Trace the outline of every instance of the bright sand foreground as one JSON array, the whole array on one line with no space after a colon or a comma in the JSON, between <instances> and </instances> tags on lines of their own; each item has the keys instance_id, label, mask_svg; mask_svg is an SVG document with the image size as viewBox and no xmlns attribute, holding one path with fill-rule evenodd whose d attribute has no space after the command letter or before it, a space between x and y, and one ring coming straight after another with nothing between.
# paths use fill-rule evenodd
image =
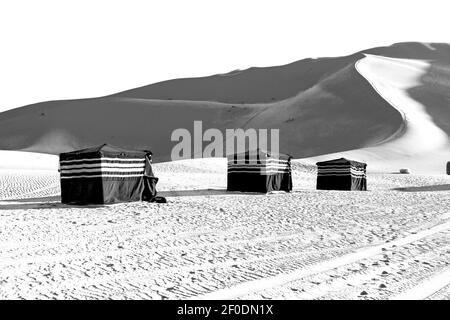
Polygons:
<instances>
[{"instance_id":1,"label":"bright sand foreground","mask_svg":"<svg viewBox=\"0 0 450 320\"><path fill-rule=\"evenodd\" d=\"M161 179L160 194L168 197L168 204L136 203L84 207L66 206L59 203L59 178L55 172L3 172L0 177L0 298L53 299L129 298L138 299L214 298L373 299L417 298L450 299L449 265L450 261L450 177L443 175L368 174L368 192L315 191L315 168L295 160L294 167L294 192L268 195L229 193L224 191L226 183L226 162L222 159L205 159L156 164L155 171Z\"/></svg>"}]
</instances>

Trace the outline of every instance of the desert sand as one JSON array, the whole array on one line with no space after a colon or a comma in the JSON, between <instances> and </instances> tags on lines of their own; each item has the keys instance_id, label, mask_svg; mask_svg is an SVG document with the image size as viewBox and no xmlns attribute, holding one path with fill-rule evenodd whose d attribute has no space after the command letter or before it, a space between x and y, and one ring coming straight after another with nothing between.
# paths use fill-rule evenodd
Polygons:
<instances>
[{"instance_id":1,"label":"desert sand","mask_svg":"<svg viewBox=\"0 0 450 320\"><path fill-rule=\"evenodd\" d=\"M450 176L445 175L445 166L450 157L448 136L450 132L449 92L450 44L401 43L392 46L365 50L346 57L309 59L271 68L255 68L202 78L172 80L103 97L79 100L44 102L5 112L0 115L0 298L51 299L188 299L450 299ZM192 128L193 120L202 120L205 128L280 128L281 151L293 155L293 193L255 194L226 192L226 158L168 161L173 144L169 136L175 128ZM150 148L155 154L154 172L160 179L157 186L160 195L167 197L168 204L136 203L81 207L61 205L57 165L59 152L105 143L136 148ZM341 156L368 162L368 192L317 191L315 162ZM409 168L413 174L396 174L400 168Z\"/></svg>"},{"instance_id":2,"label":"desert sand","mask_svg":"<svg viewBox=\"0 0 450 320\"><path fill-rule=\"evenodd\" d=\"M226 192L226 159L199 159L156 164L155 171L160 178L159 193L167 197L168 204L136 203L81 207L62 205L59 201L59 177L54 171L1 173L0 228L0 298L53 299L175 299L183 298L212 299L272 299L393 299L402 298L425 299L450 299L450 278L446 276L450 261L450 216L447 209L450 204L450 177L443 175L407 175L370 173L367 192L315 191L315 168L299 161L294 162L294 191L290 194L247 194Z\"/></svg>"}]
</instances>

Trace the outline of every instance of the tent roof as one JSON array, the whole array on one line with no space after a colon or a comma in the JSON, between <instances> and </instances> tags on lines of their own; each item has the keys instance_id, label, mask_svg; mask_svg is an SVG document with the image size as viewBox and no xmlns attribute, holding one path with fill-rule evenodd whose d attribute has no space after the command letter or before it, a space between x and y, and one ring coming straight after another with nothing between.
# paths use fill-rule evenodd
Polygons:
<instances>
[{"instance_id":1,"label":"tent roof","mask_svg":"<svg viewBox=\"0 0 450 320\"><path fill-rule=\"evenodd\" d=\"M105 156L119 156L127 158L138 157L144 157L150 153L151 156L152 152L148 150L132 150L114 146L107 144L101 144L103 145L83 149L65 153L61 153L60 156L61 159L66 159L75 158L80 156L91 155L95 154Z\"/></svg>"},{"instance_id":2,"label":"tent roof","mask_svg":"<svg viewBox=\"0 0 450 320\"><path fill-rule=\"evenodd\" d=\"M349 164L361 167L366 167L367 165L366 163L360 162L353 160L348 159L342 157L342 158L318 162L315 164L319 166L323 165L342 164Z\"/></svg>"},{"instance_id":3,"label":"tent roof","mask_svg":"<svg viewBox=\"0 0 450 320\"><path fill-rule=\"evenodd\" d=\"M236 156L240 156L244 158L249 158L249 156L252 152L256 153L259 159L264 158L274 158L279 159L290 160L292 157L290 155L279 153L272 153L267 151L259 148L253 151L248 150L244 152L240 153L236 153L231 155L227 155L227 158L231 158L232 159L238 157Z\"/></svg>"}]
</instances>

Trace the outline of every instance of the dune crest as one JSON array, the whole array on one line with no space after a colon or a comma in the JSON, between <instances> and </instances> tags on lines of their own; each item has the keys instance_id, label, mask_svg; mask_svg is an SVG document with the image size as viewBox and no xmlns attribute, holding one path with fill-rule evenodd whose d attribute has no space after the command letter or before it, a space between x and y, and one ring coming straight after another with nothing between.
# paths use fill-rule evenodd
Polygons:
<instances>
[{"instance_id":1,"label":"dune crest","mask_svg":"<svg viewBox=\"0 0 450 320\"><path fill-rule=\"evenodd\" d=\"M443 172L443 166L450 157L448 133L443 130L436 124L424 105L412 98L408 91L409 90L422 85L422 79L431 67L430 63L422 60L403 59L367 54L355 63L355 68L372 86L378 94L400 112L404 120L404 124L397 134L377 146L344 152L345 156L370 162L373 169L383 171L394 171L403 164L407 163L417 172ZM309 159L316 161L338 155L331 154Z\"/></svg>"},{"instance_id":2,"label":"dune crest","mask_svg":"<svg viewBox=\"0 0 450 320\"><path fill-rule=\"evenodd\" d=\"M405 128L400 137L383 145L386 148L391 148L397 152L412 153L419 153L441 148L448 143L448 135L434 123L433 119L427 112L425 106L411 98L406 91L421 84L420 79L425 75L430 64L425 61L417 60L392 58L366 54L366 57L358 61L355 66L358 71L374 88L380 95L402 114L405 122Z\"/></svg>"}]
</instances>

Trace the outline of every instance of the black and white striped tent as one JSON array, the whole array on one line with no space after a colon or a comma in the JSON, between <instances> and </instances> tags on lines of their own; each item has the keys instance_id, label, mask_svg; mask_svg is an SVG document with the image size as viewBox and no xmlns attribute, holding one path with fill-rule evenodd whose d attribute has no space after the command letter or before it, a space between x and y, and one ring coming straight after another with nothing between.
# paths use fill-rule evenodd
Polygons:
<instances>
[{"instance_id":1,"label":"black and white striped tent","mask_svg":"<svg viewBox=\"0 0 450 320\"><path fill-rule=\"evenodd\" d=\"M235 154L227 157L228 162L227 181L227 191L256 192L284 191L288 192L292 190L291 163L291 156L282 154L271 154L265 151L258 149L257 151Z\"/></svg>"},{"instance_id":2,"label":"black and white striped tent","mask_svg":"<svg viewBox=\"0 0 450 320\"><path fill-rule=\"evenodd\" d=\"M343 158L332 160L329 161L317 162L318 173L317 180L317 189L326 190L367 190L366 179L366 170L367 164Z\"/></svg>"},{"instance_id":3,"label":"black and white striped tent","mask_svg":"<svg viewBox=\"0 0 450 320\"><path fill-rule=\"evenodd\" d=\"M151 163L151 152L128 150L105 144L101 146L60 154L61 198L62 203L71 204L102 204L132 201L149 200L156 195L156 184L158 180L153 174Z\"/></svg>"}]
</instances>

